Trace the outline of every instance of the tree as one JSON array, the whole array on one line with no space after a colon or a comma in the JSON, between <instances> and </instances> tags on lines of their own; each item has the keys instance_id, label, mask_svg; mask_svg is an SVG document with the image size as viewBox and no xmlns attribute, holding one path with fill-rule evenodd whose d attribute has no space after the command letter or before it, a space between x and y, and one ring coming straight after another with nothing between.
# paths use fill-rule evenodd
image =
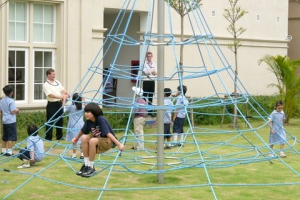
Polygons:
<instances>
[{"instance_id":1,"label":"tree","mask_svg":"<svg viewBox=\"0 0 300 200\"><path fill-rule=\"evenodd\" d=\"M300 0L296 0L294 1L300 4Z\"/></svg>"},{"instance_id":2,"label":"tree","mask_svg":"<svg viewBox=\"0 0 300 200\"><path fill-rule=\"evenodd\" d=\"M238 64L237 59L238 49L241 45L240 41L238 39L239 36L246 31L246 29L241 27L238 28L236 22L240 19L248 12L244 10L239 6L237 4L239 0L229 0L230 5L230 9L224 9L224 13L223 15L228 22L229 22L229 27L228 25L227 30L233 37L233 43L228 43L228 48L234 53L235 65L235 75L234 90L233 95L237 95L237 88L236 84L238 72ZM237 110L235 106L234 108L234 115L233 124L237 126Z\"/></svg>"},{"instance_id":3,"label":"tree","mask_svg":"<svg viewBox=\"0 0 300 200\"><path fill-rule=\"evenodd\" d=\"M180 22L181 28L180 37L180 41L184 41L183 36L184 38L184 19L185 15L186 15L193 10L199 8L201 4L201 0L165 0L180 16ZM180 58L179 62L181 73L182 76L183 74L183 67L182 69L183 63L183 45L180 45Z\"/></svg>"},{"instance_id":4,"label":"tree","mask_svg":"<svg viewBox=\"0 0 300 200\"><path fill-rule=\"evenodd\" d=\"M246 31L246 29L241 27L237 28L237 21L241 18L247 13L249 13L246 11L241 9L241 7L237 5L237 4L239 0L229 0L230 6L230 8L228 9L224 9L224 13L223 15L228 22L229 22L229 27L228 25L227 30L233 37L233 43L229 43L228 46L229 49L234 53L235 61L235 83L237 80L238 68L237 57L238 49L241 45L241 42L237 39L240 35ZM236 93L237 92L236 83L234 86L234 93Z\"/></svg>"},{"instance_id":5,"label":"tree","mask_svg":"<svg viewBox=\"0 0 300 200\"><path fill-rule=\"evenodd\" d=\"M297 70L300 65L300 59L295 60L291 60L288 56L279 56L281 55L275 56L266 55L266 56L259 60L259 65L263 62L268 65L268 70L272 72L276 76L277 84L273 83L268 86L271 87L277 87L280 96L284 103L284 108L286 116L286 122L288 123L294 112L297 106L298 99L300 92L300 77L297 73Z\"/></svg>"}]
</instances>

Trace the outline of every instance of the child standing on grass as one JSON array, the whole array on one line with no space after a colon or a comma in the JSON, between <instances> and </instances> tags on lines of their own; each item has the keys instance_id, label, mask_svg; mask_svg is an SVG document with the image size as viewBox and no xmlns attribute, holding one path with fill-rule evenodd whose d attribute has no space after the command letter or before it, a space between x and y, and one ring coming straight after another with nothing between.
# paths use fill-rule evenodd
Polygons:
<instances>
[{"instance_id":1,"label":"child standing on grass","mask_svg":"<svg viewBox=\"0 0 300 200\"><path fill-rule=\"evenodd\" d=\"M280 154L279 152L280 157L286 157L285 153L283 152L284 148L284 144L286 141L286 135L283 127L283 123L285 119L285 114L283 110L283 102L280 100L276 102L275 109L270 115L270 123L269 123L271 128L270 130L269 141L270 147L273 151L274 144L280 144ZM272 152L270 152L269 156L272 157L274 156Z\"/></svg>"},{"instance_id":2,"label":"child standing on grass","mask_svg":"<svg viewBox=\"0 0 300 200\"><path fill-rule=\"evenodd\" d=\"M186 115L186 108L184 107L180 108L177 108L174 114L173 119L174 123L173 128L174 139L172 145L173 146L183 146L183 138L184 140L183 128ZM177 88L178 92L175 94L176 98L176 106L187 106L189 103L185 96L185 95L187 91L187 87L184 85L181 86L183 87L179 86ZM180 138L180 143L177 142L178 136L179 134Z\"/></svg>"},{"instance_id":3,"label":"child standing on grass","mask_svg":"<svg viewBox=\"0 0 300 200\"><path fill-rule=\"evenodd\" d=\"M137 105L135 106L137 106L134 111L134 133L135 131L137 141L136 141L135 145L131 149L139 150L143 150L144 148L144 124L145 126L147 112L145 108L141 108L141 106L145 106L146 105L146 101L142 98L143 94L143 90L144 89L133 86L132 89L135 93L135 102Z\"/></svg>"},{"instance_id":4,"label":"child standing on grass","mask_svg":"<svg viewBox=\"0 0 300 200\"><path fill-rule=\"evenodd\" d=\"M21 149L17 157L24 162L23 163L22 165L17 167L18 168L28 168L32 165L35 165L36 162L38 162L42 161L45 156L44 153L44 143L42 139L38 136L38 128L36 125L32 124L27 127L27 132L29 137L27 139L27 147L24 148L26 149Z\"/></svg>"},{"instance_id":5,"label":"child standing on grass","mask_svg":"<svg viewBox=\"0 0 300 200\"><path fill-rule=\"evenodd\" d=\"M16 114L19 114L19 110L16 106L15 102L12 97L13 97L13 86L9 85L6 85L3 89L3 91L5 95L5 97L1 99L0 104L0 112L2 112L3 133L2 138L2 151L1 155L9 156L13 155L12 150L14 141L17 141L17 129L16 118Z\"/></svg>"},{"instance_id":6,"label":"child standing on grass","mask_svg":"<svg viewBox=\"0 0 300 200\"><path fill-rule=\"evenodd\" d=\"M69 113L68 130L66 134L66 141L72 141L73 138L76 137L77 134L79 130L83 127L84 123L83 118L83 107L82 103L83 101L82 97L77 94L79 93L74 93L73 97L72 98L73 101L71 105L66 107L65 112L67 112ZM72 158L76 158L76 152L77 144L81 147L81 140L79 139L77 143L74 143L73 144L73 151ZM84 159L82 151L81 154L80 159Z\"/></svg>"},{"instance_id":7,"label":"child standing on grass","mask_svg":"<svg viewBox=\"0 0 300 200\"><path fill-rule=\"evenodd\" d=\"M167 108L164 112L164 139L168 140L167 141L167 144L165 146L166 149L171 149L171 133L170 129L172 121L172 110L173 102L170 100L171 90L170 88L165 88L164 91L164 106L168 106L168 110Z\"/></svg>"},{"instance_id":8,"label":"child standing on grass","mask_svg":"<svg viewBox=\"0 0 300 200\"><path fill-rule=\"evenodd\" d=\"M103 113L100 107L95 103L88 103L84 108L84 113L86 121L76 137L71 141L76 144L81 137L82 150L84 155L84 164L76 174L83 177L89 177L93 175L95 171L94 163L95 155L98 153L102 153L109 150L113 147L113 142L122 152L126 147L118 141L109 123L105 117L103 117Z\"/></svg>"}]
</instances>

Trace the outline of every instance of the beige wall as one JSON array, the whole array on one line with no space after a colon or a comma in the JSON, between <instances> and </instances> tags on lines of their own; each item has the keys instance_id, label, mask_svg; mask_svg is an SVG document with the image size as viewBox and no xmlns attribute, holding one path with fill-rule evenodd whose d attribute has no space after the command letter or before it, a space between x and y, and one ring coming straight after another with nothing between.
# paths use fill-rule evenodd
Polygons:
<instances>
[{"instance_id":1,"label":"beige wall","mask_svg":"<svg viewBox=\"0 0 300 200\"><path fill-rule=\"evenodd\" d=\"M103 41L118 10L123 4L124 0L103 0L99 1L89 0L58 0L52 2L57 4L57 41L56 63L57 77L69 91L73 92L91 65L97 65L102 57L102 51L94 64L94 59L102 45ZM288 2L281 0L260 0L259 6L256 0L240 0L239 4L249 12L237 23L248 30L240 36L242 45L238 53L239 75L240 79L248 91L253 95L274 94L277 89L266 87L271 83L275 83L276 78L267 70L265 65L258 66L258 60L267 54L276 55L286 55L288 44L291 57L296 57L293 44L297 41L297 36L292 33L297 29L295 20L290 20L291 25L288 32ZM227 48L227 44L231 42L231 36L226 29L228 23L222 15L225 8L230 8L227 0L212 1L208 0L202 0L202 9L209 26L228 62L233 66L234 60L233 53ZM0 26L1 30L0 41L1 86L7 83L6 68L7 58L7 30L7 6L0 10L1 17ZM141 0L136 3L136 10L130 27L129 34L136 38L145 32L145 19L149 1ZM186 82L189 86L188 94L192 96L203 96L211 94L212 86L207 77L193 83L194 79ZM141 49L130 47L123 47L117 60L118 64L130 65L130 60L140 59ZM191 45L184 48L184 65L195 65L200 59L196 46ZM218 78L213 77L214 83L221 92L225 92L220 79L228 86L228 92L233 92L232 80L228 74ZM128 80L119 80L118 95L131 98L131 89L132 83ZM96 78L86 77L75 91L81 91L87 82L92 81L86 90L95 90L101 81L102 77ZM173 68L175 64L171 48L166 46L165 59L165 73L168 74ZM171 9L174 34L178 36L180 32L179 16ZM185 38L189 38L193 31L188 25L188 18L185 17ZM170 87L175 90L179 81L165 82L165 87ZM291 18L295 17L297 4L290 7ZM157 62L157 47L150 47L150 51L154 52L154 61ZM105 66L109 65L113 53L103 60ZM204 51L204 59L208 63L213 63L209 55ZM155 11L153 26L153 33L156 33L157 20ZM293 35L292 43L288 43L285 37L289 34ZM165 17L166 33L170 32L167 17ZM220 61L216 61L218 67L222 66ZM216 12L216 16L211 16L212 11ZM175 47L178 55L179 48ZM260 21L256 21L259 14ZM217 55L211 57L216 60ZM44 106L45 102L39 104Z\"/></svg>"},{"instance_id":2,"label":"beige wall","mask_svg":"<svg viewBox=\"0 0 300 200\"><path fill-rule=\"evenodd\" d=\"M299 45L300 43L300 4L293 1L290 1L289 12L289 22L288 31L292 38L291 42L289 44L288 54L291 59L299 59L300 57Z\"/></svg>"}]
</instances>

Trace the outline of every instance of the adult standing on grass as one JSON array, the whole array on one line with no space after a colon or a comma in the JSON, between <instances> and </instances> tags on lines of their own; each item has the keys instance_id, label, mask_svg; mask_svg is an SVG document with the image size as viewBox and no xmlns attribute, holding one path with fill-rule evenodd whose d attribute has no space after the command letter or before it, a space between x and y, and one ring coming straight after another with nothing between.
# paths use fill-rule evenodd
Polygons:
<instances>
[{"instance_id":1,"label":"adult standing on grass","mask_svg":"<svg viewBox=\"0 0 300 200\"><path fill-rule=\"evenodd\" d=\"M15 102L13 98L13 86L9 85L6 85L3 89L3 91L5 95L5 97L1 99L0 104L0 112L2 112L3 133L2 138L2 155L9 156L13 155L12 150L14 140L15 141L17 141L17 129L16 118L16 114L19 114L19 110L16 106Z\"/></svg>"},{"instance_id":2,"label":"adult standing on grass","mask_svg":"<svg viewBox=\"0 0 300 200\"><path fill-rule=\"evenodd\" d=\"M56 74L54 70L49 68L46 72L47 80L43 85L43 89L47 99L46 113L47 121L48 124L50 123L51 125L48 125L46 125L46 135L45 139L51 141L52 139L52 131L53 127L52 126L50 126L55 124L57 126L56 129L56 139L60 141L63 137L62 128L63 124L63 120L62 116L63 112L62 106L66 99L70 96L68 92L67 92L59 81L55 79ZM49 121L51 118L51 122Z\"/></svg>"},{"instance_id":3,"label":"adult standing on grass","mask_svg":"<svg viewBox=\"0 0 300 200\"><path fill-rule=\"evenodd\" d=\"M157 74L157 69L156 65L152 60L153 56L152 52L147 52L146 56L146 60L144 64L144 68L143 71L146 76L156 76ZM155 92L155 81L153 80L146 80L148 81L143 81L143 88L144 94L143 94L149 105L152 105L153 100L153 96ZM149 110L148 114L154 116L153 110Z\"/></svg>"}]
</instances>

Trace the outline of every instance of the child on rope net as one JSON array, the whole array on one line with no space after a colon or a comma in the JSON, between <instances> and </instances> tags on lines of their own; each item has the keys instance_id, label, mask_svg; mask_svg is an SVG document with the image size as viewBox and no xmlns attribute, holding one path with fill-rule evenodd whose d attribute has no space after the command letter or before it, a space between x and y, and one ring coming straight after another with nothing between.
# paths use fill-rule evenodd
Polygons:
<instances>
[{"instance_id":1,"label":"child on rope net","mask_svg":"<svg viewBox=\"0 0 300 200\"><path fill-rule=\"evenodd\" d=\"M184 107L183 108L179 108L174 112L173 121L173 144L172 142L171 146L183 146L183 138L184 140L183 128L186 115L186 111ZM183 87L179 86L177 88L178 92L175 94L176 98L176 106L181 105L185 105L186 107L189 103L185 96L185 95L187 91L187 87L184 85L181 86ZM180 137L180 141L179 143L177 142L178 136L179 135Z\"/></svg>"},{"instance_id":2,"label":"child on rope net","mask_svg":"<svg viewBox=\"0 0 300 200\"><path fill-rule=\"evenodd\" d=\"M170 98L170 96L172 92L170 88L164 88L164 106L168 106L168 109L165 109L164 112L164 139L168 140L167 141L167 144L163 145L165 146L165 149L171 149L171 133L170 129L172 121L172 109L173 103Z\"/></svg>"},{"instance_id":3,"label":"child on rope net","mask_svg":"<svg viewBox=\"0 0 300 200\"><path fill-rule=\"evenodd\" d=\"M284 148L284 144L286 141L286 135L283 127L283 123L285 119L285 114L283 110L283 104L282 100L280 100L276 102L274 111L270 114L270 123L269 123L271 128L270 130L269 141L270 147L273 151L274 144L280 144L280 151L279 156L282 157L286 157L285 153L283 152ZM270 151L269 156L272 157L274 156L273 152L271 152Z\"/></svg>"},{"instance_id":4,"label":"child on rope net","mask_svg":"<svg viewBox=\"0 0 300 200\"><path fill-rule=\"evenodd\" d=\"M147 112L145 108L140 108L140 106L146 105L146 101L142 98L143 94L143 89L138 87L133 86L132 89L135 93L135 102L138 106L139 105L134 111L134 131L136 135L136 140L135 145L130 149L139 150L143 150L144 148L144 124L145 126Z\"/></svg>"},{"instance_id":5,"label":"child on rope net","mask_svg":"<svg viewBox=\"0 0 300 200\"><path fill-rule=\"evenodd\" d=\"M24 163L16 168L22 169L20 168L28 168L32 165L35 165L37 161L38 162L42 161L45 156L44 151L44 143L42 139L38 136L38 128L36 125L32 124L27 127L27 132L29 137L27 139L27 147L26 145L25 149L21 149L17 157L24 162Z\"/></svg>"},{"instance_id":6,"label":"child on rope net","mask_svg":"<svg viewBox=\"0 0 300 200\"><path fill-rule=\"evenodd\" d=\"M69 113L68 130L66 134L66 141L72 141L73 138L76 137L77 134L79 130L83 127L84 123L83 118L83 111L84 107L83 107L82 103L84 99L76 93L74 93L72 98L73 102L73 103L65 108L65 112L67 112ZM77 142L77 143L73 143L73 151L72 158L76 158L76 152L77 144L81 147L81 141L80 138ZM81 151L80 159L84 159L83 154Z\"/></svg>"},{"instance_id":7,"label":"child on rope net","mask_svg":"<svg viewBox=\"0 0 300 200\"><path fill-rule=\"evenodd\" d=\"M81 139L82 149L84 157L84 163L80 169L76 174L83 177L90 177L94 174L95 170L94 163L95 155L98 153L103 153L107 151L113 147L113 142L121 151L125 150L125 146L117 140L113 131L109 123L105 117L103 117L103 113L101 108L95 103L88 103L84 109L84 113L86 120L83 126L76 137L72 141L73 143L77 143L80 137Z\"/></svg>"}]
</instances>

